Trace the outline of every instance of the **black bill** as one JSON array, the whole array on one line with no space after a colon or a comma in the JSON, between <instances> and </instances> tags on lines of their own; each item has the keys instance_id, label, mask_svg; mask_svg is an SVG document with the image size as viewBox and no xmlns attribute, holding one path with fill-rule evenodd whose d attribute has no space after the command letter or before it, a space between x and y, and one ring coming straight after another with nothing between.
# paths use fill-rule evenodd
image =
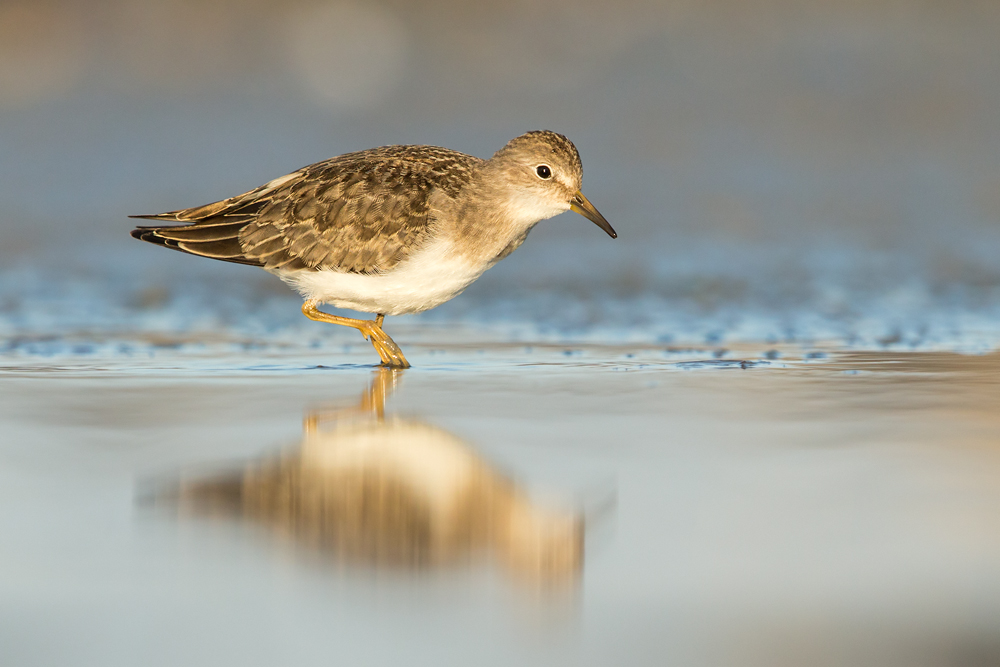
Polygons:
<instances>
[{"instance_id":1,"label":"black bill","mask_svg":"<svg viewBox=\"0 0 1000 667\"><path fill-rule=\"evenodd\" d=\"M571 210L585 217L593 222L613 238L617 238L616 232L603 216L587 199L578 189L571 201Z\"/></svg>"}]
</instances>

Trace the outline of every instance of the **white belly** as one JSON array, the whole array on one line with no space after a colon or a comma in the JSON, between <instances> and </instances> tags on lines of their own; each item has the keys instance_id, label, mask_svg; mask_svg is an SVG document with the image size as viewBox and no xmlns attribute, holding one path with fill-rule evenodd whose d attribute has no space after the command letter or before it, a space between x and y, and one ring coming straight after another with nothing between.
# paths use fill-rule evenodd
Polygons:
<instances>
[{"instance_id":1,"label":"white belly","mask_svg":"<svg viewBox=\"0 0 1000 667\"><path fill-rule=\"evenodd\" d=\"M489 263L473 263L454 252L446 242L438 241L413 255L390 271L382 274L362 274L342 272L330 269L318 270L273 271L277 276L296 290L305 298L342 308L365 312L396 315L420 312L435 307L459 294L489 267Z\"/></svg>"}]
</instances>

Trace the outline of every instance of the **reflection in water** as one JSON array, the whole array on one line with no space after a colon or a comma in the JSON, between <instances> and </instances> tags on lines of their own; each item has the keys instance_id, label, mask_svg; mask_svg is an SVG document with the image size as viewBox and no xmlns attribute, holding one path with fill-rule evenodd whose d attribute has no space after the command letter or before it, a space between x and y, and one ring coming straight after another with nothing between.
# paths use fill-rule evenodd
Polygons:
<instances>
[{"instance_id":1,"label":"reflection in water","mask_svg":"<svg viewBox=\"0 0 1000 667\"><path fill-rule=\"evenodd\" d=\"M502 562L516 578L545 585L575 582L582 567L583 523L580 514L538 507L518 486L477 455L473 448L446 431L418 421L385 415L384 404L401 372L380 368L358 406L344 410L312 413L305 420L301 445L280 455L246 464L240 471L207 479L184 479L178 486L176 498L183 513L237 516L264 525L280 535L343 562L402 569L417 569L456 564L485 556Z\"/></svg>"}]
</instances>

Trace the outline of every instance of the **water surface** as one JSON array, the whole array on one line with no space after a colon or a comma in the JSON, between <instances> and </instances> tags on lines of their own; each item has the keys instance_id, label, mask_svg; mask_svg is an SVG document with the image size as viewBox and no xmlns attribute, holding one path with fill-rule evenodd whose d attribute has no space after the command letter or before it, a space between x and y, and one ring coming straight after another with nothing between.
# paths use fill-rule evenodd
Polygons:
<instances>
[{"instance_id":1,"label":"water surface","mask_svg":"<svg viewBox=\"0 0 1000 667\"><path fill-rule=\"evenodd\" d=\"M104 353L4 356L0 387L0 629L6 664L388 664L979 665L1000 660L1000 487L998 354L864 352L794 346L720 347L503 345L408 346L414 370L391 373L370 368L371 352L234 352L213 357L186 346L159 349L142 360Z\"/></svg>"}]
</instances>

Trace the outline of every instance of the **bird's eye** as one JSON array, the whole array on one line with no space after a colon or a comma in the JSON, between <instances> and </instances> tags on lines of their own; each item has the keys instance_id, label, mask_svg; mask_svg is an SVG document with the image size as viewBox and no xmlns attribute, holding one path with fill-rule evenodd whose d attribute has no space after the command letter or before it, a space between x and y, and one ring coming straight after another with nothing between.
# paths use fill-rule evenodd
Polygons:
<instances>
[{"instance_id":1,"label":"bird's eye","mask_svg":"<svg viewBox=\"0 0 1000 667\"><path fill-rule=\"evenodd\" d=\"M543 164L536 167L536 172L539 177L543 179L547 179L551 178L552 174L550 167L547 165Z\"/></svg>"}]
</instances>

